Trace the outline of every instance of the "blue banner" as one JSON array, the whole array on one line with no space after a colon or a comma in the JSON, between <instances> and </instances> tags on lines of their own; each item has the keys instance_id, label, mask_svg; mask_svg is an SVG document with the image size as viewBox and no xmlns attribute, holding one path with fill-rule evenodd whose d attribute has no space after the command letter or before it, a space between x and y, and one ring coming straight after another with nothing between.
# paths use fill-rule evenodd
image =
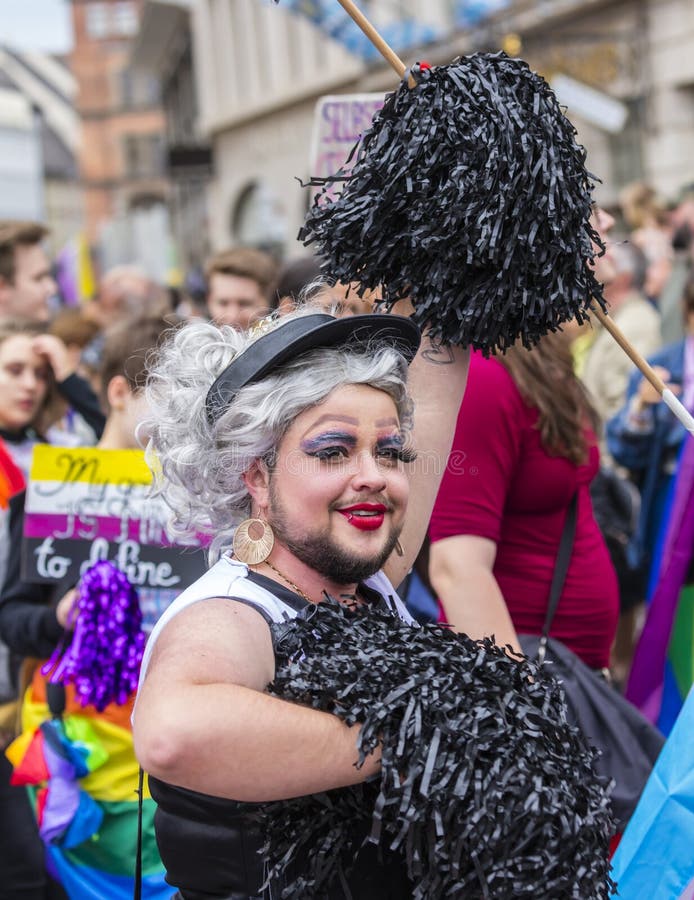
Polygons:
<instances>
[{"instance_id":1,"label":"blue banner","mask_svg":"<svg viewBox=\"0 0 694 900\"><path fill-rule=\"evenodd\" d=\"M457 26L465 28L475 26L488 17L506 8L510 5L510 0L453 0L453 9L454 21Z\"/></svg>"},{"instance_id":2,"label":"blue banner","mask_svg":"<svg viewBox=\"0 0 694 900\"><path fill-rule=\"evenodd\" d=\"M309 20L324 33L343 45L353 54L366 61L378 60L381 55L336 0L279 0L282 7ZM404 14L396 19L392 13L394 8L391 3L371 4L363 2L359 5L387 43L396 51L403 51L428 44L443 36L442 30L434 25ZM451 19L449 31L459 28L474 27L486 18L509 6L511 0L451 0Z\"/></svg>"},{"instance_id":3,"label":"blue banner","mask_svg":"<svg viewBox=\"0 0 694 900\"><path fill-rule=\"evenodd\" d=\"M619 900L641 900L646 897L673 900L686 896L694 880L694 747L694 690L689 696L659 757L612 861L613 867L612 876L617 883Z\"/></svg>"},{"instance_id":4,"label":"blue banner","mask_svg":"<svg viewBox=\"0 0 694 900\"><path fill-rule=\"evenodd\" d=\"M290 11L308 19L324 33L345 46L350 52L366 61L380 59L379 52L343 9L336 0L281 0L280 5ZM433 26L406 16L382 24L376 21L373 23L386 42L396 51L402 51L432 42L440 35L440 31ZM370 17L369 5L362 5L365 16Z\"/></svg>"}]
</instances>

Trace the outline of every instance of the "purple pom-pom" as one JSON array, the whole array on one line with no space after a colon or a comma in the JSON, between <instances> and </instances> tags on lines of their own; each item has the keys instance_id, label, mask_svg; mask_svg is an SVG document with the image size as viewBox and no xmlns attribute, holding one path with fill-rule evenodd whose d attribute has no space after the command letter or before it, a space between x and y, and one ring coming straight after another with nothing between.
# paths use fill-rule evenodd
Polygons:
<instances>
[{"instance_id":1,"label":"purple pom-pom","mask_svg":"<svg viewBox=\"0 0 694 900\"><path fill-rule=\"evenodd\" d=\"M50 682L74 683L79 702L84 706L92 703L101 713L112 701L123 706L136 688L146 639L142 627L142 615L137 592L126 576L109 561L100 561L85 572L80 582L74 631L70 645L62 655L60 646L42 669L43 674L50 674Z\"/></svg>"}]
</instances>

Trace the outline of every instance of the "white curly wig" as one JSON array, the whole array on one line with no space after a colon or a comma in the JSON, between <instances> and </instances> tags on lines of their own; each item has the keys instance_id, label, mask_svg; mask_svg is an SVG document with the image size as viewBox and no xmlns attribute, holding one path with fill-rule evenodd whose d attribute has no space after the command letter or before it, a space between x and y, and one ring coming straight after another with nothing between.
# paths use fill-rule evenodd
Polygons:
<instances>
[{"instance_id":1,"label":"white curly wig","mask_svg":"<svg viewBox=\"0 0 694 900\"><path fill-rule=\"evenodd\" d=\"M213 424L207 417L205 402L209 387L237 355L252 347L255 335L208 323L191 323L177 330L157 354L150 371L146 388L150 411L147 429L149 437L148 458L155 475L155 487L172 511L171 530L180 537L208 536L211 562L231 543L236 526L250 514L251 500L242 476L256 459L262 459L272 466L278 446L290 424L301 412L324 401L333 390L347 384L364 384L384 391L394 399L403 431L407 432L412 422L412 405L406 388L407 362L393 347L360 345L308 351L262 379L240 389L226 411ZM269 316L270 327L277 328L296 317L317 312L309 306L284 317ZM268 328L268 322L264 321L263 334Z\"/></svg>"}]
</instances>

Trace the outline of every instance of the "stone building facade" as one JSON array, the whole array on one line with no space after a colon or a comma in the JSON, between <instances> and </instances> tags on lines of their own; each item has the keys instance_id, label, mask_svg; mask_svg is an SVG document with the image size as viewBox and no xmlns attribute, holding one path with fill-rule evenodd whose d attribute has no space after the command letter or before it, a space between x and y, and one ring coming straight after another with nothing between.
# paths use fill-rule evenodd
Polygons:
<instances>
[{"instance_id":1,"label":"stone building facade","mask_svg":"<svg viewBox=\"0 0 694 900\"><path fill-rule=\"evenodd\" d=\"M138 37L134 42L131 59L132 69L145 77L155 77L159 85L166 124L165 166L170 183L169 202L179 261L183 273L201 273L210 250L207 203L207 187L212 175L212 152L210 139L201 130L195 72L189 0L158 0L144 4Z\"/></svg>"},{"instance_id":2,"label":"stone building facade","mask_svg":"<svg viewBox=\"0 0 694 900\"><path fill-rule=\"evenodd\" d=\"M424 57L433 64L444 64L458 55L481 49L515 52L567 91L568 113L588 151L589 167L601 180L595 195L605 205L614 205L620 188L633 179L648 179L667 199L674 199L682 186L694 182L694 2L687 0L513 0L472 27L463 28L450 16L451 4L438 0L411 0L400 8L438 27L438 39L403 55L406 64ZM325 94L385 91L394 88L398 78L385 62L361 59L302 16L263 0L188 0L198 100L198 128L211 144L215 168L207 189L209 236L213 249L239 242L271 247L288 256L305 252L295 241L307 207L308 195L298 182L309 174L309 152L316 101ZM385 0L373 0L369 12L388 6ZM163 0L146 0L146 5L155 5Z\"/></svg>"},{"instance_id":3,"label":"stone building facade","mask_svg":"<svg viewBox=\"0 0 694 900\"><path fill-rule=\"evenodd\" d=\"M675 199L682 187L694 182L694 4L689 0L567 0L553 3L525 3L525 10L518 10L516 32L521 36L523 56L551 80L560 72L625 104L628 116L621 131L611 133L586 120L582 113L568 110L589 153L589 164L603 182L596 195L605 203L614 202L616 191L631 179L643 179L651 183L666 199Z\"/></svg>"}]
</instances>

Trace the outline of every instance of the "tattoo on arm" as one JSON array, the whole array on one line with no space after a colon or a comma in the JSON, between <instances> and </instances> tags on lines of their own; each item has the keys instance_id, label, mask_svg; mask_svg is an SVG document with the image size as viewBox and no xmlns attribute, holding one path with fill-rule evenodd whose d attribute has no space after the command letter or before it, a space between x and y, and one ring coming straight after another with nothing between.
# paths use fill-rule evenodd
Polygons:
<instances>
[{"instance_id":1,"label":"tattoo on arm","mask_svg":"<svg viewBox=\"0 0 694 900\"><path fill-rule=\"evenodd\" d=\"M439 341L432 341L431 345L422 352L422 358L433 365L442 366L453 364L455 360L453 351L450 345L444 345Z\"/></svg>"}]
</instances>

